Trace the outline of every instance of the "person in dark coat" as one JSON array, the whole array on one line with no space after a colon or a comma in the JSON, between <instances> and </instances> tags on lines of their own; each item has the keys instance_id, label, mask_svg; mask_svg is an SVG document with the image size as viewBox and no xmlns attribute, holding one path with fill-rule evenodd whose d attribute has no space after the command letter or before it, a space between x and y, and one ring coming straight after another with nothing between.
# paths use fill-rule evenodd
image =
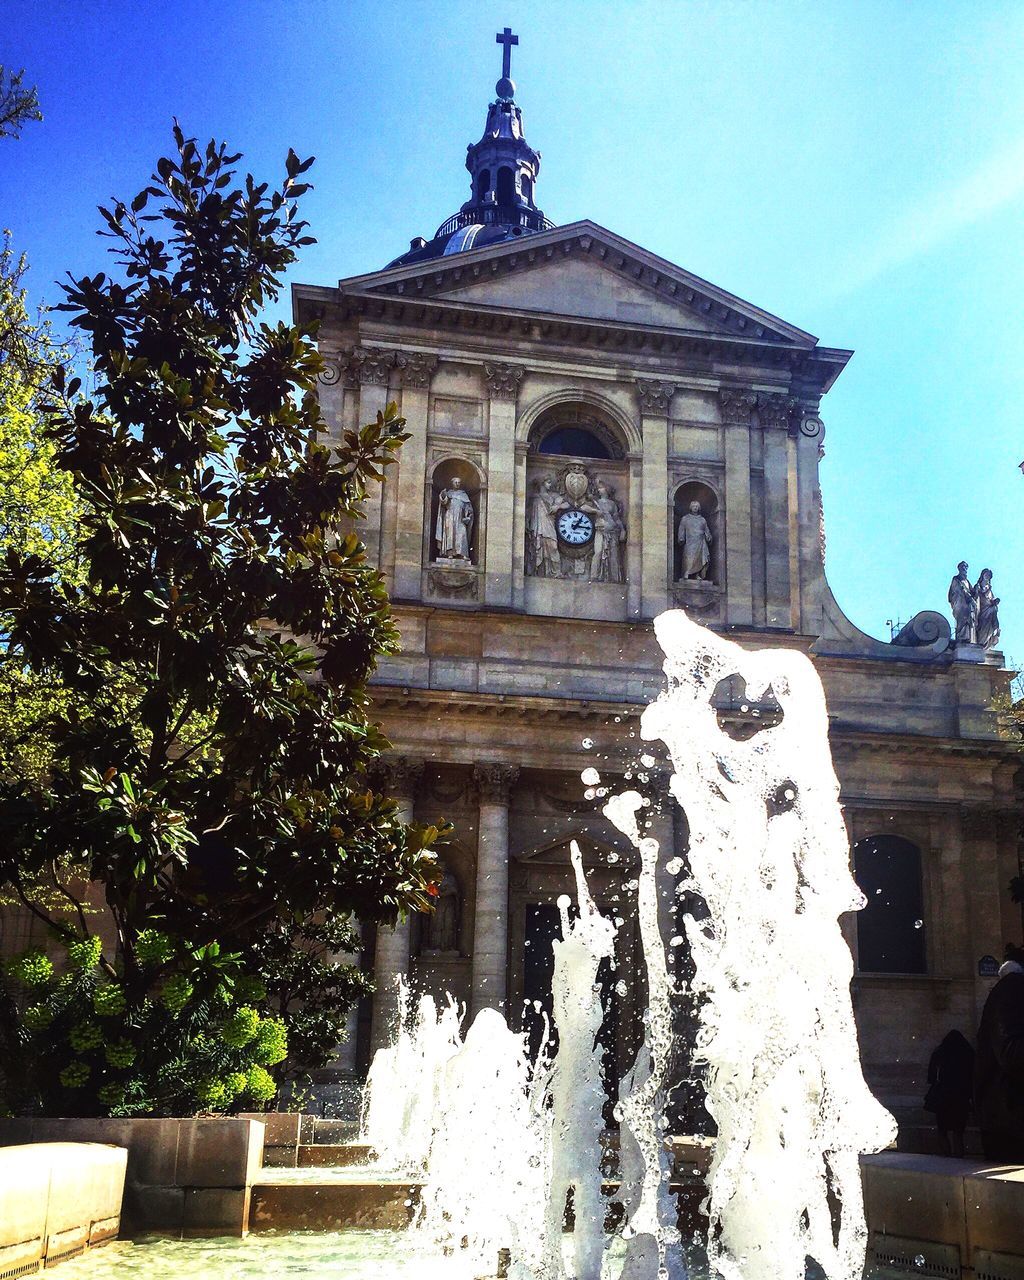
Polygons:
<instances>
[{"instance_id":1,"label":"person in dark coat","mask_svg":"<svg viewBox=\"0 0 1024 1280\"><path fill-rule=\"evenodd\" d=\"M986 1159L1008 1163L1024 1163L1024 964L1009 959L999 970L999 979L986 1000L979 1028L975 1075L975 1110L981 1132L982 1147Z\"/></svg>"},{"instance_id":2,"label":"person in dark coat","mask_svg":"<svg viewBox=\"0 0 1024 1280\"><path fill-rule=\"evenodd\" d=\"M964 1157L964 1138L973 1091L975 1053L968 1041L959 1031L951 1030L931 1056L928 1069L928 1090L925 1100L925 1108L935 1114L940 1143L943 1153L948 1156Z\"/></svg>"}]
</instances>

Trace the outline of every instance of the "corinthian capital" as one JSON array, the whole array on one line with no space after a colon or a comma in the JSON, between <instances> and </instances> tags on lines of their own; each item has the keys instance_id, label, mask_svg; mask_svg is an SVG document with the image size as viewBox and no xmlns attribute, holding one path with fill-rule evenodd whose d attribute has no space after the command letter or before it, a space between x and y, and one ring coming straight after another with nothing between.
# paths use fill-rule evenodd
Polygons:
<instances>
[{"instance_id":1,"label":"corinthian capital","mask_svg":"<svg viewBox=\"0 0 1024 1280\"><path fill-rule=\"evenodd\" d=\"M395 364L400 372L403 386L407 388L427 388L438 365L438 357L430 353L401 351L396 354Z\"/></svg>"},{"instance_id":2,"label":"corinthian capital","mask_svg":"<svg viewBox=\"0 0 1024 1280\"><path fill-rule=\"evenodd\" d=\"M641 413L646 416L667 416L669 403L675 390L674 384L662 381L655 381L637 380L637 385L640 401Z\"/></svg>"},{"instance_id":3,"label":"corinthian capital","mask_svg":"<svg viewBox=\"0 0 1024 1280\"><path fill-rule=\"evenodd\" d=\"M474 764L474 777L481 800L508 804L511 790L519 775L519 766L488 762Z\"/></svg>"},{"instance_id":4,"label":"corinthian capital","mask_svg":"<svg viewBox=\"0 0 1024 1280\"><path fill-rule=\"evenodd\" d=\"M522 366L511 364L485 362L484 367L491 399L505 399L514 401L517 397L519 384L525 371Z\"/></svg>"},{"instance_id":5,"label":"corinthian capital","mask_svg":"<svg viewBox=\"0 0 1024 1280\"><path fill-rule=\"evenodd\" d=\"M380 791L396 798L405 799L413 799L425 766L422 760L397 756L383 756L374 760L368 772L373 786Z\"/></svg>"},{"instance_id":6,"label":"corinthian capital","mask_svg":"<svg viewBox=\"0 0 1024 1280\"><path fill-rule=\"evenodd\" d=\"M388 385L389 373L395 362L395 352L373 347L361 347L352 352L351 365L356 372L360 383L369 384Z\"/></svg>"},{"instance_id":7,"label":"corinthian capital","mask_svg":"<svg viewBox=\"0 0 1024 1280\"><path fill-rule=\"evenodd\" d=\"M757 395L752 392L727 388L719 391L719 399L723 422L728 425L749 425L751 412L757 403Z\"/></svg>"},{"instance_id":8,"label":"corinthian capital","mask_svg":"<svg viewBox=\"0 0 1024 1280\"><path fill-rule=\"evenodd\" d=\"M757 407L762 428L788 431L791 425L791 421L796 402L789 396L782 394L760 393L757 398Z\"/></svg>"}]
</instances>

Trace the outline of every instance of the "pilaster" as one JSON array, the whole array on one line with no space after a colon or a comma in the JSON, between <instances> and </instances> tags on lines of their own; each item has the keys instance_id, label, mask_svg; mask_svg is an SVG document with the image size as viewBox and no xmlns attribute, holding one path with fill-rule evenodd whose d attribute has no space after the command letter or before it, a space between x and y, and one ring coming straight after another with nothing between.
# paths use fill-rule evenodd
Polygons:
<instances>
[{"instance_id":1,"label":"pilaster","mask_svg":"<svg viewBox=\"0 0 1024 1280\"><path fill-rule=\"evenodd\" d=\"M396 354L395 364L401 380L401 410L409 437L399 450L397 484L397 514L393 595L400 600L418 599L421 593L424 520L430 521L430 512L425 503L427 440L430 384L438 363L437 357L431 353L401 351Z\"/></svg>"},{"instance_id":2,"label":"pilaster","mask_svg":"<svg viewBox=\"0 0 1024 1280\"><path fill-rule=\"evenodd\" d=\"M669 565L668 430L668 409L675 387L669 382L637 380L640 405L643 455L642 462L642 541L641 564L641 616L653 617L668 607Z\"/></svg>"},{"instance_id":3,"label":"pilaster","mask_svg":"<svg viewBox=\"0 0 1024 1280\"><path fill-rule=\"evenodd\" d=\"M726 536L727 621L731 624L751 624L753 620L750 476L750 418L757 396L751 392L724 388L719 394L724 431Z\"/></svg>"},{"instance_id":4,"label":"pilaster","mask_svg":"<svg viewBox=\"0 0 1024 1280\"><path fill-rule=\"evenodd\" d=\"M522 547L515 544L515 435L517 394L525 368L512 364L487 362L484 366L489 395L489 427L487 465L487 524L485 532L485 603L510 609L513 602L513 563L523 555Z\"/></svg>"},{"instance_id":5,"label":"pilaster","mask_svg":"<svg viewBox=\"0 0 1024 1280\"><path fill-rule=\"evenodd\" d=\"M787 474L787 440L794 404L789 396L763 393L758 398L758 411L762 433L764 466L765 502L764 536L765 544L765 622L767 626L798 629L799 617L794 617L790 578L789 513L789 494ZM755 530L755 536L760 536L761 530Z\"/></svg>"},{"instance_id":6,"label":"pilaster","mask_svg":"<svg viewBox=\"0 0 1024 1280\"><path fill-rule=\"evenodd\" d=\"M359 408L358 419L360 427L376 420L377 414L385 409L388 402L388 385L394 361L394 352L374 347L360 347L353 351L350 358L350 366L359 384ZM381 529L385 482L370 484L364 506L365 518L362 535L370 561L377 566L382 566Z\"/></svg>"},{"instance_id":7,"label":"pilaster","mask_svg":"<svg viewBox=\"0 0 1024 1280\"><path fill-rule=\"evenodd\" d=\"M509 881L509 807L511 790L518 777L519 767L498 763L477 763L474 767L474 777L479 793L478 846L470 1016L474 1016L482 1008L505 1010L507 990L508 901Z\"/></svg>"}]
</instances>

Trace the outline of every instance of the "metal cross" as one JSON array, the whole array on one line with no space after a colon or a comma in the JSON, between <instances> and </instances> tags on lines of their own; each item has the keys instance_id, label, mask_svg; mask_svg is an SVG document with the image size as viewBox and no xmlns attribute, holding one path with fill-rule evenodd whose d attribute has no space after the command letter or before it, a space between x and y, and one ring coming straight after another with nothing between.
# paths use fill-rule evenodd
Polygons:
<instances>
[{"instance_id":1,"label":"metal cross","mask_svg":"<svg viewBox=\"0 0 1024 1280\"><path fill-rule=\"evenodd\" d=\"M495 41L503 46L503 57L502 76L506 79L510 79L511 59L511 48L518 45L519 41L518 36L513 34L510 28L505 27L502 33L496 34Z\"/></svg>"}]
</instances>

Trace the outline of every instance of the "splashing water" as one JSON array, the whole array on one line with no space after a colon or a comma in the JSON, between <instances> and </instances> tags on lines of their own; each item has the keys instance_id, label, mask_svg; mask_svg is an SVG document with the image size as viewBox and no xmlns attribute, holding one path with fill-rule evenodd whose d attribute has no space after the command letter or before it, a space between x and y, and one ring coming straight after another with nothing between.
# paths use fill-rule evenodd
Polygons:
<instances>
[{"instance_id":1,"label":"splashing water","mask_svg":"<svg viewBox=\"0 0 1024 1280\"><path fill-rule=\"evenodd\" d=\"M666 742L674 770L670 790L687 817L689 877L676 888L702 897L708 918L684 917L701 1005L696 1057L706 1068L707 1108L719 1126L706 1197L709 1264L727 1280L803 1280L809 1255L831 1280L860 1280L866 1239L858 1154L887 1146L896 1124L867 1091L861 1072L849 992L853 966L837 918L865 903L850 874L848 845L828 743L826 701L809 658L787 650L748 652L672 611L655 622L670 687L642 717L641 737ZM666 1093L673 1081L672 985L658 910L659 877L682 870L642 828L644 799L631 789L609 799L603 812L639 850L638 915L649 996L643 1044L620 1086L620 1166L625 1252L607 1250L601 1185L600 962L613 954L616 925L599 914L585 882L579 848L571 846L580 918L570 921L568 898L559 899L563 939L554 943L553 1018L558 1034L558 1056L529 1063L524 1036L513 1033L497 1011L481 1010L462 1043L453 999L440 1014L426 996L413 1023L405 1016L393 1047L378 1052L370 1072L366 1136L399 1167L427 1167L416 1229L492 1276L503 1253L511 1280L684 1280L686 1269L668 1178ZM714 702L717 687L732 676L745 682L747 706L773 694L782 717L762 718L742 740L720 724ZM563 1249L562 1221L570 1188L576 1213L569 1260ZM408 1095L421 1092L428 1098L418 1107Z\"/></svg>"},{"instance_id":2,"label":"splashing water","mask_svg":"<svg viewBox=\"0 0 1024 1280\"><path fill-rule=\"evenodd\" d=\"M427 1165L432 1137L437 1126L446 1065L462 1046L459 1008L450 994L439 1012L432 996L421 995L414 1011L407 981L398 979L398 1020L393 1043L375 1053L363 1095L360 1138L372 1148L377 1166L382 1170L417 1173Z\"/></svg>"},{"instance_id":3,"label":"splashing water","mask_svg":"<svg viewBox=\"0 0 1024 1280\"><path fill-rule=\"evenodd\" d=\"M861 1072L849 991L853 962L838 925L838 916L865 904L849 870L849 849L828 742L827 710L820 680L806 655L786 650L746 651L673 611L655 620L670 688L643 714L641 737L665 741L675 770L670 789L685 811L689 827L690 884L708 906L708 920L684 920L696 969L694 989L704 997L697 1053L707 1067L707 1106L719 1128L708 1185L709 1261L728 1280L803 1280L807 1254L819 1263L829 1280L856 1280L863 1268L866 1236L858 1154L886 1147L896 1134L895 1121L870 1095ZM720 727L713 699L718 684L734 675L745 681L748 703L774 693L782 719L739 741Z\"/></svg>"}]
</instances>

